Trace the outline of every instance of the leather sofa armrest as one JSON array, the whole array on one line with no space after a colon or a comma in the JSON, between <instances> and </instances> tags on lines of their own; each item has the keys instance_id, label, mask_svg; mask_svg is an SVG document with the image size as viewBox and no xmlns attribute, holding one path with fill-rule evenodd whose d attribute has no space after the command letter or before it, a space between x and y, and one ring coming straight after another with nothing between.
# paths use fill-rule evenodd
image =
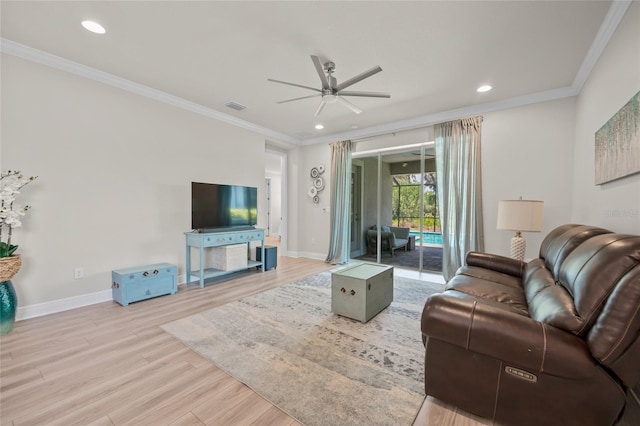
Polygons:
<instances>
[{"instance_id":1,"label":"leather sofa armrest","mask_svg":"<svg viewBox=\"0 0 640 426\"><path fill-rule=\"evenodd\" d=\"M424 337L438 339L465 349L504 361L505 366L514 366L527 369L534 373L544 373L570 378L584 378L592 376L598 367L583 340L572 334L534 320L525 316L493 306L480 303L476 300L453 291L429 296L422 314L421 329Z\"/></svg>"},{"instance_id":2,"label":"leather sofa armrest","mask_svg":"<svg viewBox=\"0 0 640 426\"><path fill-rule=\"evenodd\" d=\"M476 266L517 277L522 277L526 263L521 261L507 257L493 254L477 252L468 252L466 258L466 264L469 266Z\"/></svg>"}]
</instances>

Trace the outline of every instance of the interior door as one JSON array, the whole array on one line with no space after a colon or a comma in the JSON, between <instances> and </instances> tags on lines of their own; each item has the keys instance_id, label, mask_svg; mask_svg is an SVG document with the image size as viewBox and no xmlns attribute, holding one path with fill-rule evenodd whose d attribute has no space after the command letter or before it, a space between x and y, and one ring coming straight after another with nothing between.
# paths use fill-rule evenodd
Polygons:
<instances>
[{"instance_id":1,"label":"interior door","mask_svg":"<svg viewBox=\"0 0 640 426\"><path fill-rule=\"evenodd\" d=\"M362 215L362 166L358 164L352 164L351 181L350 206L351 210L351 233L350 254L351 258L359 257L364 253L363 248L362 225L361 219Z\"/></svg>"}]
</instances>

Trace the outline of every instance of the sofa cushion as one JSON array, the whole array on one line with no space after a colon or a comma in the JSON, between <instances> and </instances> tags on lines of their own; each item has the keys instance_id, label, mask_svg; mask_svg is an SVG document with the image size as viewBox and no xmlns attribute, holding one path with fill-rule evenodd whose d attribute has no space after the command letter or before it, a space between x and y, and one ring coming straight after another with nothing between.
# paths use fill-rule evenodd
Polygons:
<instances>
[{"instance_id":1,"label":"sofa cushion","mask_svg":"<svg viewBox=\"0 0 640 426\"><path fill-rule=\"evenodd\" d=\"M583 320L583 327L578 331L581 335L586 333L600 315L607 299L622 277L635 267L639 267L640 259L640 237L620 234L606 234L596 236L583 243L570 254L562 265L557 280L573 297L577 313Z\"/></svg>"},{"instance_id":2,"label":"sofa cushion","mask_svg":"<svg viewBox=\"0 0 640 426\"><path fill-rule=\"evenodd\" d=\"M527 303L523 292L522 287L513 285L509 280L517 280L517 278L506 274L497 274L493 277L489 274L482 274L481 268L467 267L464 270L460 269L457 275L447 283L445 290L454 290L476 298L479 302L486 301L497 302L498 305L502 305L510 310L523 315L528 315ZM489 304L496 305L494 302ZM496 278L502 281L496 281Z\"/></svg>"},{"instance_id":3,"label":"sofa cushion","mask_svg":"<svg viewBox=\"0 0 640 426\"><path fill-rule=\"evenodd\" d=\"M523 283L530 316L534 320L548 324L575 334L582 328L583 323L582 319L578 316L570 294L563 287L556 284L555 280L550 271L543 266L535 268L528 268Z\"/></svg>"},{"instance_id":4,"label":"sofa cushion","mask_svg":"<svg viewBox=\"0 0 640 426\"><path fill-rule=\"evenodd\" d=\"M559 270L562 264L569 254L577 247L585 241L594 236L612 232L605 229L597 227L585 225L580 225L568 224L557 227L546 236L540 247L540 258L544 260L545 267L551 271L554 277L558 276Z\"/></svg>"},{"instance_id":5,"label":"sofa cushion","mask_svg":"<svg viewBox=\"0 0 640 426\"><path fill-rule=\"evenodd\" d=\"M593 356L616 373L629 388L640 382L640 368L638 368L638 359L640 359L640 267L636 267L623 277L607 301L602 313L590 330L587 336L587 342Z\"/></svg>"}]
</instances>

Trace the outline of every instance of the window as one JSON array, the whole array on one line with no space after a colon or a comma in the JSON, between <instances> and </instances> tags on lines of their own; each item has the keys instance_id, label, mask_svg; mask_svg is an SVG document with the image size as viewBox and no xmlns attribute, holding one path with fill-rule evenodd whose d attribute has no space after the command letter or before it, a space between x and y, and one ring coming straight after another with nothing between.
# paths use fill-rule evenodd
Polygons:
<instances>
[{"instance_id":1,"label":"window","mask_svg":"<svg viewBox=\"0 0 640 426\"><path fill-rule=\"evenodd\" d=\"M393 175L393 220L397 227L408 227L412 230L420 230L420 191L422 190L424 194L424 231L440 232L440 228L436 190L436 172L430 172L424 174L424 183L421 183L420 174Z\"/></svg>"}]
</instances>

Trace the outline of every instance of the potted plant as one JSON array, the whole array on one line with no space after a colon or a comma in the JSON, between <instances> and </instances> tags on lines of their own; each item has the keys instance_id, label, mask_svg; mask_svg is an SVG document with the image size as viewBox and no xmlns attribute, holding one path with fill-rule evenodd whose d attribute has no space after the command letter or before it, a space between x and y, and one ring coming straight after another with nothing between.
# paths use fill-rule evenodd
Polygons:
<instances>
[{"instance_id":1,"label":"potted plant","mask_svg":"<svg viewBox=\"0 0 640 426\"><path fill-rule=\"evenodd\" d=\"M30 205L20 206L15 203L16 197L24 186L34 180L38 176L25 177L18 171L7 170L0 173L0 335L6 334L12 330L15 319L17 300L14 288L10 280L17 273L21 266L21 256L15 253L19 246L12 244L12 232L13 228L22 226L21 217L30 209Z\"/></svg>"}]
</instances>

